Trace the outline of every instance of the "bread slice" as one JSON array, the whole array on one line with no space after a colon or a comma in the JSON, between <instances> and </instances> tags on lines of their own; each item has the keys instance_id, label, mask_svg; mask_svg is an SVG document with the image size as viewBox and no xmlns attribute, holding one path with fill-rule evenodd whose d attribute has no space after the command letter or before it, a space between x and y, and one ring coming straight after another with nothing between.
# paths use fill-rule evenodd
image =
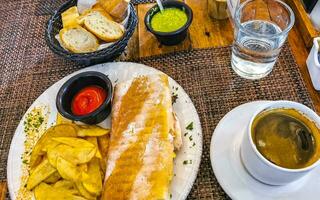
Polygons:
<instances>
[{"instance_id":1,"label":"bread slice","mask_svg":"<svg viewBox=\"0 0 320 200\"><path fill-rule=\"evenodd\" d=\"M89 14L94 11L98 11L103 15L110 20L114 21L114 20L111 15L106 12L102 6L98 3L95 4L91 7L93 8L87 9L79 16L77 20L78 20L78 24L82 26L84 25L84 18Z\"/></svg>"},{"instance_id":2,"label":"bread slice","mask_svg":"<svg viewBox=\"0 0 320 200\"><path fill-rule=\"evenodd\" d=\"M118 22L119 22L123 21L127 14L128 5L130 1L131 0L98 0L98 1L105 10Z\"/></svg>"},{"instance_id":3,"label":"bread slice","mask_svg":"<svg viewBox=\"0 0 320 200\"><path fill-rule=\"evenodd\" d=\"M97 50L99 46L97 38L92 34L88 31L80 26L73 26L75 27L70 27L61 29L59 33L60 38L62 43L64 47L72 52L77 53L83 53L92 52Z\"/></svg>"},{"instance_id":4,"label":"bread slice","mask_svg":"<svg viewBox=\"0 0 320 200\"><path fill-rule=\"evenodd\" d=\"M124 32L124 27L121 25L109 19L102 14L98 11L91 11L84 19L84 24L85 28L102 40L106 42L112 42L118 40L123 36Z\"/></svg>"},{"instance_id":5,"label":"bread slice","mask_svg":"<svg viewBox=\"0 0 320 200\"><path fill-rule=\"evenodd\" d=\"M113 21L114 21L114 20L111 15L107 12L106 11L98 1L97 3L93 5L91 9L94 11L98 11L103 15L109 19Z\"/></svg>"},{"instance_id":6,"label":"bread slice","mask_svg":"<svg viewBox=\"0 0 320 200\"><path fill-rule=\"evenodd\" d=\"M78 10L76 6L72 6L74 7L71 7L62 13L61 15L63 26L64 28L69 27L75 26L78 25L77 20L79 16Z\"/></svg>"}]
</instances>

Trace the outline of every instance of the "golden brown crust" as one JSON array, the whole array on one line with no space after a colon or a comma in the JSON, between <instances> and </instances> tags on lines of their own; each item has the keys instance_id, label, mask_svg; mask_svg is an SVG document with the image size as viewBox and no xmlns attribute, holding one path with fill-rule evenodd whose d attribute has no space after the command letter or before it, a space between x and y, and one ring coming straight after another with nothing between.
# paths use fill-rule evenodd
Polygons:
<instances>
[{"instance_id":1,"label":"golden brown crust","mask_svg":"<svg viewBox=\"0 0 320 200\"><path fill-rule=\"evenodd\" d=\"M129 0L99 0L99 2L104 9L118 22L119 22L123 21L126 16L129 2L131 1Z\"/></svg>"},{"instance_id":2,"label":"golden brown crust","mask_svg":"<svg viewBox=\"0 0 320 200\"><path fill-rule=\"evenodd\" d=\"M100 39L106 42L112 42L118 40L122 37L124 33L124 29L123 26L115 22L110 20L101 13L98 11L93 11L87 15L84 19L84 25L87 30L88 30Z\"/></svg>"},{"instance_id":3,"label":"golden brown crust","mask_svg":"<svg viewBox=\"0 0 320 200\"><path fill-rule=\"evenodd\" d=\"M59 33L60 39L62 43L63 46L70 51L76 53L83 53L92 52L97 50L99 46L97 38L92 34L88 31L80 26L75 26L73 27L69 27L61 29Z\"/></svg>"},{"instance_id":4,"label":"golden brown crust","mask_svg":"<svg viewBox=\"0 0 320 200\"><path fill-rule=\"evenodd\" d=\"M173 166L174 150L172 140L168 132L172 128L173 122L171 95L167 75L151 75L138 77L130 81L118 84L115 88L112 116L112 131L109 145L106 174L104 188L101 199L103 200L112 199L143 199L147 200L152 199L165 199L168 195L168 189L173 173Z\"/></svg>"}]
</instances>

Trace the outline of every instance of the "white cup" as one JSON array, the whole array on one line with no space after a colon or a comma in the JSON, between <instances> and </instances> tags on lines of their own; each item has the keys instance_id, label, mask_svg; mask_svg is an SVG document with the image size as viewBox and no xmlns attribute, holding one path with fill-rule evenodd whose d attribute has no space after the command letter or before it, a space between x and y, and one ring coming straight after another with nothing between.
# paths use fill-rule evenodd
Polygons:
<instances>
[{"instance_id":1,"label":"white cup","mask_svg":"<svg viewBox=\"0 0 320 200\"><path fill-rule=\"evenodd\" d=\"M241 146L241 158L244 165L247 170L253 177L262 182L271 185L284 185L289 183L295 181L304 176L313 169L320 164L320 159L308 167L297 169L291 169L278 166L274 164L265 158L258 150L252 139L251 128L253 121L258 114L266 110L277 108L292 108L299 111L307 117L317 125L317 127L320 127L320 119L318 115L312 110L306 106L299 103L288 101L274 101L258 109L252 117L249 124L244 136Z\"/></svg>"}]
</instances>

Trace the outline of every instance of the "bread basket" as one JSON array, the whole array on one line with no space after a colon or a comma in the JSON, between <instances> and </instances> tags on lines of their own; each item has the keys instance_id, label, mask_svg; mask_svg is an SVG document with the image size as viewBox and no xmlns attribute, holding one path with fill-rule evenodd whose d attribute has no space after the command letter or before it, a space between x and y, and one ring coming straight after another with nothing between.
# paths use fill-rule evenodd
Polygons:
<instances>
[{"instance_id":1,"label":"bread basket","mask_svg":"<svg viewBox=\"0 0 320 200\"><path fill-rule=\"evenodd\" d=\"M125 32L122 38L114 43L108 47L94 52L86 53L73 53L68 51L61 47L59 42L55 37L59 32L62 27L61 13L62 13L69 8L77 4L77 0L70 0L62 5L62 6L55 11L48 21L46 27L45 36L46 42L51 50L55 53L69 60L75 61L81 64L86 65L91 65L113 60L122 53L125 49L131 36L132 36L138 21L136 12L134 7L132 3L129 3L130 9L128 9L129 13L128 21L125 26Z\"/></svg>"}]
</instances>

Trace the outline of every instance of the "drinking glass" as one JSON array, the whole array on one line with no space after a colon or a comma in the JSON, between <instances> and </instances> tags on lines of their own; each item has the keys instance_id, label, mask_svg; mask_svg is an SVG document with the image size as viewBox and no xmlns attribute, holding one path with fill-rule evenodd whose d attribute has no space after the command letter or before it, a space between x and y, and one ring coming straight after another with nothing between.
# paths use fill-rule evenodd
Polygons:
<instances>
[{"instance_id":1,"label":"drinking glass","mask_svg":"<svg viewBox=\"0 0 320 200\"><path fill-rule=\"evenodd\" d=\"M286 40L288 34L294 23L294 14L290 7L280 0L247 0L238 6L234 19L235 25L234 36L234 40L232 48L232 55L231 64L234 71L242 77L249 79L259 79L265 77L271 72L283 45Z\"/></svg>"}]
</instances>

